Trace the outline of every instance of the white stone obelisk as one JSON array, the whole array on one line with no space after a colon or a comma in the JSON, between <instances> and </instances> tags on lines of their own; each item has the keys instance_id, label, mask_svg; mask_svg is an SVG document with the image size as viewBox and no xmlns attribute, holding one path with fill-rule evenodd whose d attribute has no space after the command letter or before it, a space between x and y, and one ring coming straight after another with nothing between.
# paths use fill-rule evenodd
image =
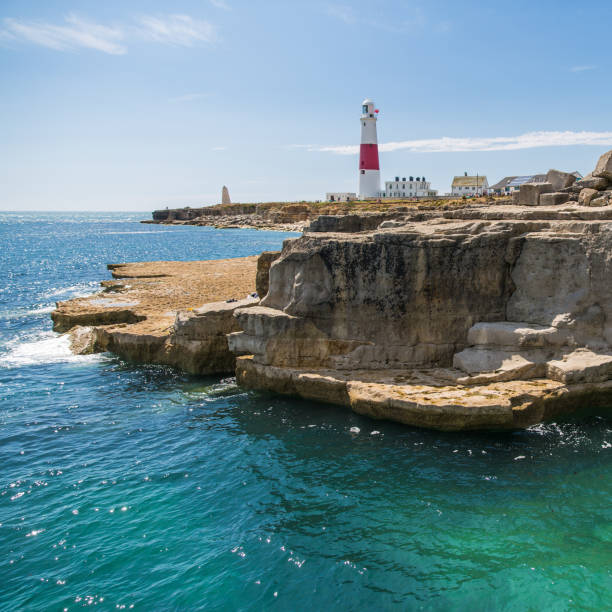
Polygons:
<instances>
[{"instance_id":1,"label":"white stone obelisk","mask_svg":"<svg viewBox=\"0 0 612 612\"><path fill-rule=\"evenodd\" d=\"M222 189L222 196L221 203L224 204L231 204L231 202L228 188L224 185Z\"/></svg>"}]
</instances>

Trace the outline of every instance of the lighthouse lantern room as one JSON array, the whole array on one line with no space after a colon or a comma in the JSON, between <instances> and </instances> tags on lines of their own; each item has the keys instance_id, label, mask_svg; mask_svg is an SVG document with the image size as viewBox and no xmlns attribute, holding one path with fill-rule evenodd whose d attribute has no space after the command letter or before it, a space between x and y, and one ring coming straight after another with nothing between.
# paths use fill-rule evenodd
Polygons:
<instances>
[{"instance_id":1,"label":"lighthouse lantern room","mask_svg":"<svg viewBox=\"0 0 612 612\"><path fill-rule=\"evenodd\" d=\"M362 112L360 120L361 124L361 138L359 168L359 199L375 198L380 196L380 172L377 137L377 118L378 110L372 100L367 99L362 102Z\"/></svg>"}]
</instances>

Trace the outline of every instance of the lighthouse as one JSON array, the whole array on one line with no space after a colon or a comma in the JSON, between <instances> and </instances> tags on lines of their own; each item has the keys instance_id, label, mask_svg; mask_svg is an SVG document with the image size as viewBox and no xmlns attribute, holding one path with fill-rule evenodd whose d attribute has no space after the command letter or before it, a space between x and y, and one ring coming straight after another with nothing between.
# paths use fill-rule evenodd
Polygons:
<instances>
[{"instance_id":1,"label":"lighthouse","mask_svg":"<svg viewBox=\"0 0 612 612\"><path fill-rule=\"evenodd\" d=\"M380 195L380 172L377 137L377 116L378 112L372 100L367 99L362 102L362 112L360 120L361 124L361 138L359 168L359 199L375 198Z\"/></svg>"}]
</instances>

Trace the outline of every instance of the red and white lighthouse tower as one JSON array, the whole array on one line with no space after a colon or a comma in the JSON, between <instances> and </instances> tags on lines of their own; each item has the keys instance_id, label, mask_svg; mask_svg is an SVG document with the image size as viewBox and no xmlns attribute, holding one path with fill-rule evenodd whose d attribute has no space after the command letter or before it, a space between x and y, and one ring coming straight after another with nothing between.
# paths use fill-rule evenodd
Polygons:
<instances>
[{"instance_id":1,"label":"red and white lighthouse tower","mask_svg":"<svg viewBox=\"0 0 612 612\"><path fill-rule=\"evenodd\" d=\"M377 137L377 116L378 112L372 100L367 99L362 102L361 127L361 138L359 168L359 198L362 199L379 197L380 192L380 172Z\"/></svg>"}]
</instances>

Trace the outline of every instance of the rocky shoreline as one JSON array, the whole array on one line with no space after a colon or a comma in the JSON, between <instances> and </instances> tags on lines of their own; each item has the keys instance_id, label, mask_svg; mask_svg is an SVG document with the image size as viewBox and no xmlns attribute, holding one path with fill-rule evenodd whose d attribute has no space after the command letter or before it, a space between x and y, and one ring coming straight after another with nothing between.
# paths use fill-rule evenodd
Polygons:
<instances>
[{"instance_id":1,"label":"rocky shoreline","mask_svg":"<svg viewBox=\"0 0 612 612\"><path fill-rule=\"evenodd\" d=\"M142 223L174 225L192 225L213 227L219 229L253 229L292 232L302 232L310 220L317 214L314 206L309 204L268 203L270 204L225 204L207 207L195 208L188 207L176 209L157 210L153 212L151 220L143 220Z\"/></svg>"},{"instance_id":2,"label":"rocky shoreline","mask_svg":"<svg viewBox=\"0 0 612 612\"><path fill-rule=\"evenodd\" d=\"M602 157L594 173L579 184L569 174L551 170L547 185L529 185L516 204L398 209L358 214L317 215L300 238L285 240L282 252L221 262L157 262L110 267L116 280L105 283L104 295L59 304L52 316L58 331L71 330L76 350L111 350L131 360L169 364L197 374L235 371L239 385L348 407L360 414L438 430L509 429L523 428L587 406L603 410L612 408L612 205L612 151ZM204 292L214 274L223 278L215 291ZM163 304L145 295L169 295Z\"/></svg>"},{"instance_id":3,"label":"rocky shoreline","mask_svg":"<svg viewBox=\"0 0 612 612\"><path fill-rule=\"evenodd\" d=\"M196 262L149 262L108 265L114 280L102 281L103 291L95 295L57 303L57 309L51 314L55 331L70 334L72 351L82 354L110 351L132 362L170 365L195 374L234 373L235 359L228 349L226 335L239 329L233 315L236 308L257 304L256 290L266 291L267 271L274 254L264 254L258 266L258 257Z\"/></svg>"},{"instance_id":4,"label":"rocky shoreline","mask_svg":"<svg viewBox=\"0 0 612 612\"><path fill-rule=\"evenodd\" d=\"M345 217L364 216L385 219L395 218L414 211L455 210L470 207L511 204L513 200L509 197L484 197L467 200L454 198L438 199L428 198L409 200L361 201L340 203L318 202L308 202L296 203L276 202L260 204L223 204L205 207L193 208L189 207L157 210L152 213L152 219L140 221L149 224L208 226L220 229L253 229L292 232L303 232L320 216L328 216L333 215Z\"/></svg>"}]
</instances>

